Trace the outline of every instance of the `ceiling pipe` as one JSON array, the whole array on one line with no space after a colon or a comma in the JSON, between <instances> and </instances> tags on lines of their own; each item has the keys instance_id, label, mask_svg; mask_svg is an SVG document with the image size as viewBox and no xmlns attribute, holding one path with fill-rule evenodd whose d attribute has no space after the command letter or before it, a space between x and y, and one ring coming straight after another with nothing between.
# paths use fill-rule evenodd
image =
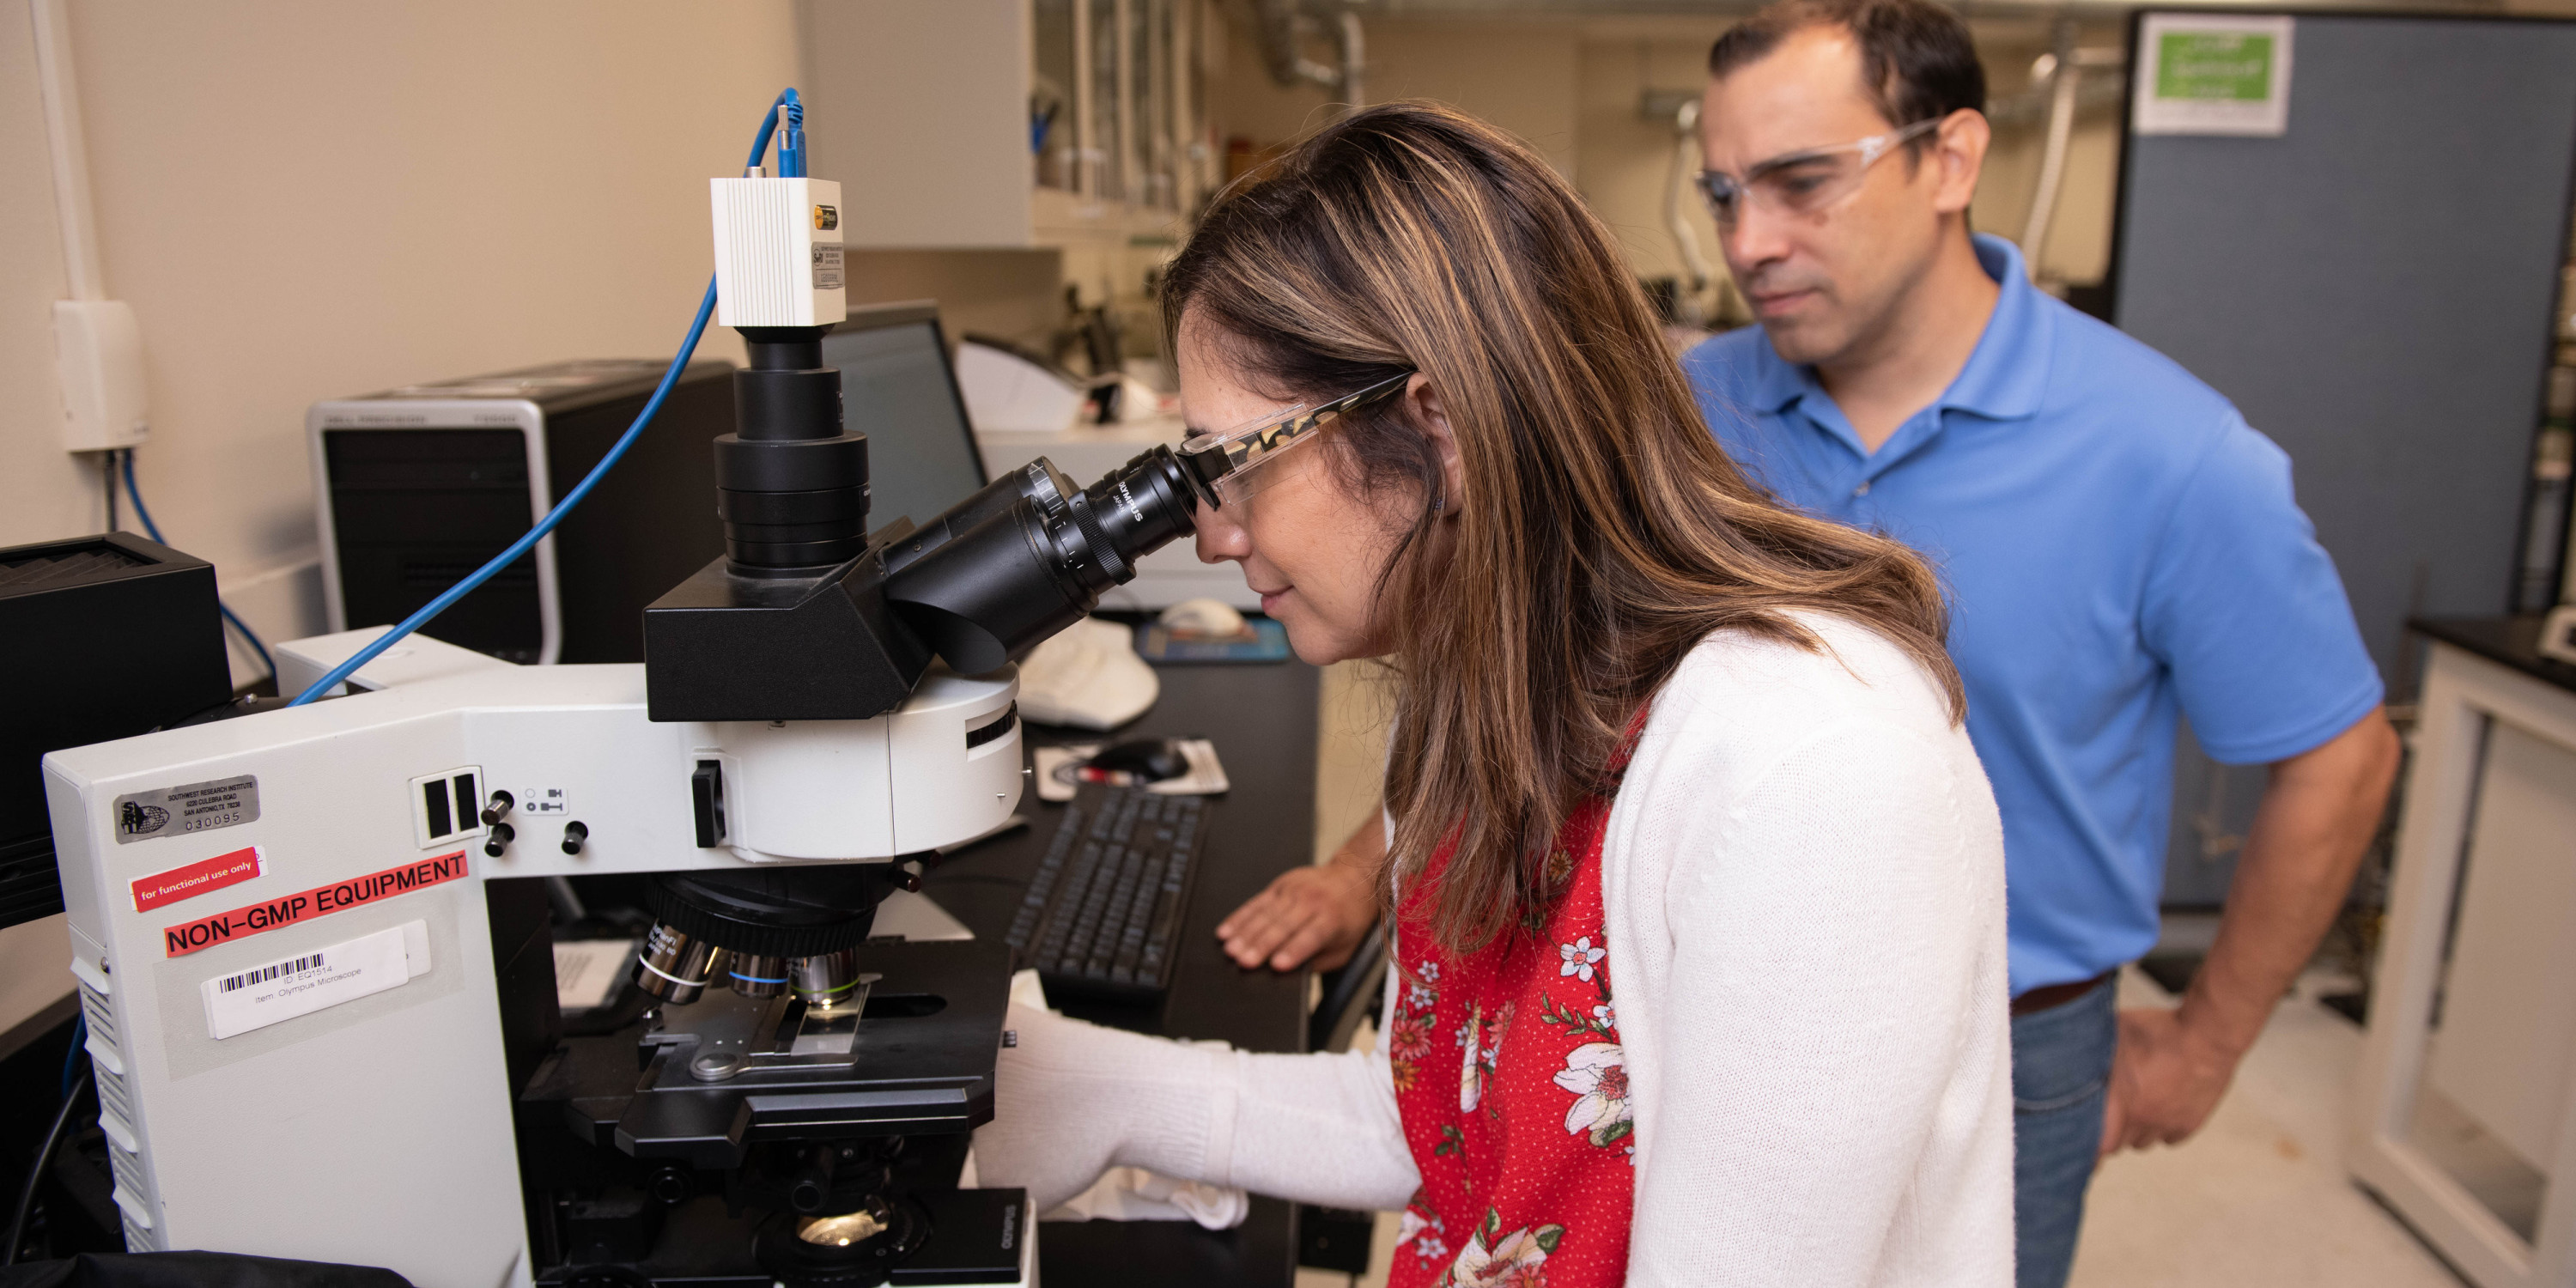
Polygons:
<instances>
[{"instance_id":1,"label":"ceiling pipe","mask_svg":"<svg viewBox=\"0 0 2576 1288\"><path fill-rule=\"evenodd\" d=\"M1716 271L1703 250L1687 215L1693 180L1702 163L1698 126L1701 104L1696 98L1683 101L1671 119L1676 134L1666 188L1665 215L1667 227L1685 271L1682 285L1696 312L1698 296L1710 286Z\"/></svg>"},{"instance_id":2,"label":"ceiling pipe","mask_svg":"<svg viewBox=\"0 0 2576 1288\"><path fill-rule=\"evenodd\" d=\"M61 0L29 0L40 93L70 300L95 301L105 299L94 209L67 18Z\"/></svg>"},{"instance_id":3,"label":"ceiling pipe","mask_svg":"<svg viewBox=\"0 0 2576 1288\"><path fill-rule=\"evenodd\" d=\"M1280 86L1315 85L1334 92L1352 111L1365 105L1365 39L1360 14L1347 6L1336 6L1329 29L1336 44L1336 62L1329 64L1305 57L1301 50L1305 38L1320 26L1317 16L1297 0L1252 0L1255 14L1254 30L1266 70Z\"/></svg>"},{"instance_id":4,"label":"ceiling pipe","mask_svg":"<svg viewBox=\"0 0 2576 1288\"><path fill-rule=\"evenodd\" d=\"M1350 110L1355 112L1367 105L1365 89L1365 40L1360 15L1346 8L1340 14L1337 28L1340 57L1340 91Z\"/></svg>"},{"instance_id":5,"label":"ceiling pipe","mask_svg":"<svg viewBox=\"0 0 2576 1288\"><path fill-rule=\"evenodd\" d=\"M2083 72L2076 56L2077 22L2071 17L2060 17L2055 26L2052 52L2044 57L2048 69L2046 79L2049 89L2049 115L2041 166L2019 243L2026 269L2033 278L2039 277L2039 259L2062 185L2076 109L2076 96Z\"/></svg>"}]
</instances>

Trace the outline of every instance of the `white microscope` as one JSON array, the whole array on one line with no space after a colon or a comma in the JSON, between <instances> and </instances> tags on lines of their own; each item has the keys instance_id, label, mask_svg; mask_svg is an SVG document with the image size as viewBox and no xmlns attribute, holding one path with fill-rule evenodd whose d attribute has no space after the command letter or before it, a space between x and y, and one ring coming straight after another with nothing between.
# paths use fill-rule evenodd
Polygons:
<instances>
[{"instance_id":1,"label":"white microscope","mask_svg":"<svg viewBox=\"0 0 2576 1288\"><path fill-rule=\"evenodd\" d=\"M840 315L836 184L760 177L714 180L721 317L747 340L751 365L736 374L737 431L714 442L728 553L648 608L644 665L497 666L49 754L43 770L127 1248L195 1248L387 1267L424 1286L1034 1282L1034 1220L1020 1191L958 1188L969 1131L989 1118L1011 961L994 942L869 943L875 903L918 875L917 857L993 830L1016 806L1024 775L1011 660L1081 617L1147 553L1188 532L1212 467L1158 448L1083 490L1040 459L921 526L902 518L869 531L865 436L843 432L838 373L821 362L818 339ZM648 1001L616 1032L566 1034L557 1007L543 877L648 873L653 926L634 974Z\"/></svg>"}]
</instances>

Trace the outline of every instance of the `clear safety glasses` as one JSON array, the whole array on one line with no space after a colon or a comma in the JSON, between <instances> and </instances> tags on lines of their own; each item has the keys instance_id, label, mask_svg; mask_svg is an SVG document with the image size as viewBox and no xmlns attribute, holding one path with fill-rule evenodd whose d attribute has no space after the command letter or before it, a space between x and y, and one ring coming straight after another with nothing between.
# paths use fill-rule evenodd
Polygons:
<instances>
[{"instance_id":1,"label":"clear safety glasses","mask_svg":"<svg viewBox=\"0 0 2576 1288\"><path fill-rule=\"evenodd\" d=\"M1774 214L1804 215L1822 211L1856 191L1870 167L1899 147L1939 127L1941 120L1931 119L1846 144L1817 148L1772 158L1752 165L1741 179L1720 171L1702 170L1696 181L1719 227L1733 228L1746 202Z\"/></svg>"},{"instance_id":2,"label":"clear safety glasses","mask_svg":"<svg viewBox=\"0 0 2576 1288\"><path fill-rule=\"evenodd\" d=\"M1320 405L1301 404L1276 411L1233 429L1204 433L1194 431L1177 450L1204 491L1216 498L1218 505L1241 502L1281 476L1271 466L1281 455L1318 436L1322 429L1348 412L1377 403L1400 394L1414 373L1409 370Z\"/></svg>"}]
</instances>

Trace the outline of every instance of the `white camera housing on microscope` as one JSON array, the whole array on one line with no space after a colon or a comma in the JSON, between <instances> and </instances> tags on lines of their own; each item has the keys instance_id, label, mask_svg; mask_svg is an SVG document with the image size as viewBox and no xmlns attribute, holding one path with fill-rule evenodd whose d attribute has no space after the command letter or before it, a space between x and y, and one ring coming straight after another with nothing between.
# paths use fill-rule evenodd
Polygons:
<instances>
[{"instance_id":1,"label":"white camera housing on microscope","mask_svg":"<svg viewBox=\"0 0 2576 1288\"><path fill-rule=\"evenodd\" d=\"M847 314L840 183L808 178L711 178L711 191L719 324L737 328L830 326L841 323Z\"/></svg>"}]
</instances>

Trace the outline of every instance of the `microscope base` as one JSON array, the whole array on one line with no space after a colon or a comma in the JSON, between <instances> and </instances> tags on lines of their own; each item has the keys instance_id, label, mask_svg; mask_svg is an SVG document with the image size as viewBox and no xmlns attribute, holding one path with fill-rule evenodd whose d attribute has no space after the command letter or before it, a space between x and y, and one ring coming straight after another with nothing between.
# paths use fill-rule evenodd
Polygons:
<instances>
[{"instance_id":1,"label":"microscope base","mask_svg":"<svg viewBox=\"0 0 2576 1288\"><path fill-rule=\"evenodd\" d=\"M1037 1283L1036 1224L1020 1189L953 1190L921 1192L916 1198L927 1212L933 1234L883 1282L902 1288L908 1285L987 1285L999 1288L1029 1288ZM591 1284L648 1285L660 1288L768 1288L780 1282L748 1254L757 1217L729 1218L722 1200L709 1195L673 1209L651 1256L637 1262L563 1265L537 1275L540 1288L588 1288Z\"/></svg>"}]
</instances>

